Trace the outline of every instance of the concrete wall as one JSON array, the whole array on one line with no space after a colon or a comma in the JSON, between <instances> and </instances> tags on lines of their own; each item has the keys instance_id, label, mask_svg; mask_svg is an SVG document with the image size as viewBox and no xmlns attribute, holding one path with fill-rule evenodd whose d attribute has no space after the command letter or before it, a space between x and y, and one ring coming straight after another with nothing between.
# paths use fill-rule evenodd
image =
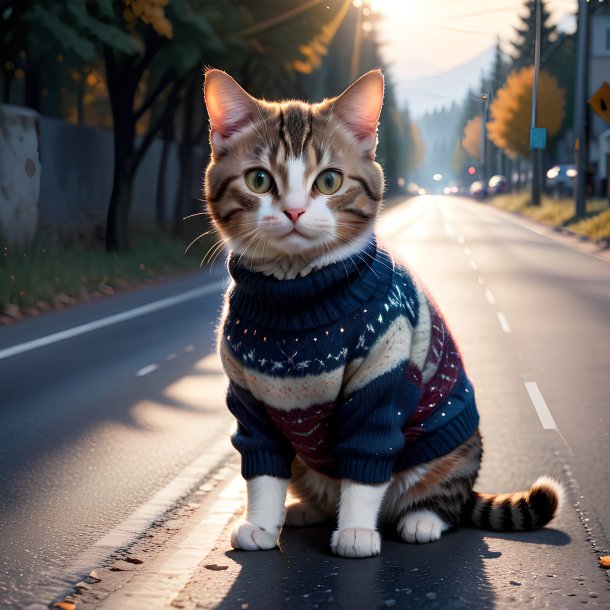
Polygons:
<instances>
[{"instance_id":1,"label":"concrete wall","mask_svg":"<svg viewBox=\"0 0 610 610\"><path fill-rule=\"evenodd\" d=\"M39 151L42 168L39 208L41 217L53 221L75 221L85 217L90 213L105 214L112 189L113 159L113 132L93 127L73 125L57 119L41 117L40 126ZM157 139L151 146L141 164L135 179L132 207L132 215L154 219L158 172L163 142ZM166 215L171 219L179 178L177 147L173 142L170 146L166 177ZM201 176L204 170L200 151L196 150L192 153L198 157L197 166L202 168L192 178L191 192L194 199L201 197Z\"/></svg>"}]
</instances>

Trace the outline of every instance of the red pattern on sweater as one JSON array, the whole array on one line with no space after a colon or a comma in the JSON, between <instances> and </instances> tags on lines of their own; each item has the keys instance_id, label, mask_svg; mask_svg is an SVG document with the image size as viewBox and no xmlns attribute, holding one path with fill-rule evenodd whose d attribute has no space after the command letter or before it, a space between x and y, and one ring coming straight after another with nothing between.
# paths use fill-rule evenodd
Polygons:
<instances>
[{"instance_id":1,"label":"red pattern on sweater","mask_svg":"<svg viewBox=\"0 0 610 610\"><path fill-rule=\"evenodd\" d=\"M450 395L463 369L461 358L458 350L452 337L448 331L444 320L436 307L431 307L431 340L423 371L431 367L435 372L431 379L424 385L419 370L412 364L408 364L405 374L422 388L422 396L415 411L409 420L405 432L407 445L414 444L424 431L424 427L420 424L436 410ZM411 370L415 369L416 373Z\"/></svg>"},{"instance_id":2,"label":"red pattern on sweater","mask_svg":"<svg viewBox=\"0 0 610 610\"><path fill-rule=\"evenodd\" d=\"M265 407L268 414L276 426L289 441L301 459L314 470L325 473L332 473L336 467L336 461L330 450L332 443L330 439L330 426L328 418L336 407L336 402L330 402L301 409L295 409L288 411L279 410L267 405Z\"/></svg>"}]
</instances>

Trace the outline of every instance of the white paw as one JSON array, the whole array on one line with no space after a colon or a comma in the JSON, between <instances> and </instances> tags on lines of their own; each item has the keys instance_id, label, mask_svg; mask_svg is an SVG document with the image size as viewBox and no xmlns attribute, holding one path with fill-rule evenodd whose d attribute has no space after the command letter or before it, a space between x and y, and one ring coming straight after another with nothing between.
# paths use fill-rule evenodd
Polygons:
<instances>
[{"instance_id":1,"label":"white paw","mask_svg":"<svg viewBox=\"0 0 610 610\"><path fill-rule=\"evenodd\" d=\"M297 502L286 507L286 516L285 523L287 526L300 527L317 524L326 521L328 517L315 503L309 502Z\"/></svg>"},{"instance_id":2,"label":"white paw","mask_svg":"<svg viewBox=\"0 0 610 610\"><path fill-rule=\"evenodd\" d=\"M362 528L348 528L343 530L334 532L331 539L331 548L334 553L342 557L357 558L362 558L375 556L380 554L381 548L381 539L378 531Z\"/></svg>"},{"instance_id":3,"label":"white paw","mask_svg":"<svg viewBox=\"0 0 610 610\"><path fill-rule=\"evenodd\" d=\"M235 526L231 534L231 544L234 549L238 549L251 551L254 550L267 550L272 549L278 546L279 530L269 531L265 529L246 521L242 521Z\"/></svg>"},{"instance_id":4,"label":"white paw","mask_svg":"<svg viewBox=\"0 0 610 610\"><path fill-rule=\"evenodd\" d=\"M433 512L428 510L420 510L407 513L398 523L397 531L404 541L411 543L428 543L438 540L441 536L442 532L450 527L440 517Z\"/></svg>"}]
</instances>

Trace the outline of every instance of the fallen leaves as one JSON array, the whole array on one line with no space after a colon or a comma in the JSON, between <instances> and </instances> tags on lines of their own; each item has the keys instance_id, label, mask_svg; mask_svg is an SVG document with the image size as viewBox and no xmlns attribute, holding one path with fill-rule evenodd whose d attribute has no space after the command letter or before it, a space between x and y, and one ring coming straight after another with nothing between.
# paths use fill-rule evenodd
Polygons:
<instances>
[{"instance_id":1,"label":"fallen leaves","mask_svg":"<svg viewBox=\"0 0 610 610\"><path fill-rule=\"evenodd\" d=\"M62 601L54 603L52 607L62 610L75 610L76 607L76 603L72 597L66 596Z\"/></svg>"},{"instance_id":2,"label":"fallen leaves","mask_svg":"<svg viewBox=\"0 0 610 610\"><path fill-rule=\"evenodd\" d=\"M607 556L601 556L599 559L599 563L600 567L605 568L610 568L610 555L605 555Z\"/></svg>"}]
</instances>

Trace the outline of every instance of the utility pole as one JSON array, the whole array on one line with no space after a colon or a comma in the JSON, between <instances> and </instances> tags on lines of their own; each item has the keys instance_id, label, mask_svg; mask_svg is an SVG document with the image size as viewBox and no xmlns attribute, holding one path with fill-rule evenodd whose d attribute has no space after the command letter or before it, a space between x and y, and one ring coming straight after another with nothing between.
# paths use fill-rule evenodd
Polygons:
<instances>
[{"instance_id":1,"label":"utility pole","mask_svg":"<svg viewBox=\"0 0 610 610\"><path fill-rule=\"evenodd\" d=\"M535 27L534 72L534 77L532 93L532 104L530 146L532 158L532 205L540 206L541 191L542 153L545 143L535 141L535 134L541 131L536 129L536 118L538 87L538 82L540 66L540 49L541 27L541 0L536 0Z\"/></svg>"},{"instance_id":2,"label":"utility pole","mask_svg":"<svg viewBox=\"0 0 610 610\"><path fill-rule=\"evenodd\" d=\"M577 46L577 68L575 93L576 97L574 122L575 134L575 148L577 172L575 195L575 215L578 219L586 215L586 178L588 145L586 134L587 88L588 74L587 55L588 19L588 0L579 0Z\"/></svg>"}]
</instances>

